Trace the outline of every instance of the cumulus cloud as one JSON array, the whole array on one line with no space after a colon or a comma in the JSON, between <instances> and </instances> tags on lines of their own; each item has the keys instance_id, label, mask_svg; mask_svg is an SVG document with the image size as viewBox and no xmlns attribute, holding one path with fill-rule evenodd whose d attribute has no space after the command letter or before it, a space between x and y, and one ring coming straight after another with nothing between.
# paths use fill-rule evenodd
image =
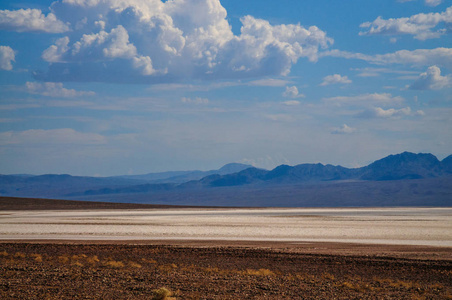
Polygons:
<instances>
[{"instance_id":1,"label":"cumulus cloud","mask_svg":"<svg viewBox=\"0 0 452 300\"><path fill-rule=\"evenodd\" d=\"M298 88L295 86L286 86L285 92L283 92L283 96L285 97L294 98L300 98L305 97L304 95L299 93Z\"/></svg>"},{"instance_id":2,"label":"cumulus cloud","mask_svg":"<svg viewBox=\"0 0 452 300\"><path fill-rule=\"evenodd\" d=\"M452 76L441 76L441 71L439 67L435 66L430 66L426 72L420 74L416 81L410 86L410 89L419 90L437 90L445 88L452 86Z\"/></svg>"},{"instance_id":3,"label":"cumulus cloud","mask_svg":"<svg viewBox=\"0 0 452 300\"><path fill-rule=\"evenodd\" d=\"M193 98L186 97L182 97L181 100L183 103L194 104L200 105L201 104L208 104L209 102L210 101L206 98L197 97Z\"/></svg>"},{"instance_id":4,"label":"cumulus cloud","mask_svg":"<svg viewBox=\"0 0 452 300\"><path fill-rule=\"evenodd\" d=\"M0 69L7 70L12 70L13 66L12 67L12 62L15 61L15 53L13 49L11 47L7 46L0 46Z\"/></svg>"},{"instance_id":5,"label":"cumulus cloud","mask_svg":"<svg viewBox=\"0 0 452 300\"><path fill-rule=\"evenodd\" d=\"M373 55L367 55L359 53L354 53L346 51L336 50L338 49L323 52L320 56L325 56L340 57L348 59L357 59L366 61L370 63L383 65L388 64L406 64L414 66L429 66L433 65L442 66L452 70L452 48L448 48L440 47L441 48L430 49L402 50L393 53Z\"/></svg>"},{"instance_id":6,"label":"cumulus cloud","mask_svg":"<svg viewBox=\"0 0 452 300\"><path fill-rule=\"evenodd\" d=\"M329 75L323 78L323 82L319 85L324 86L332 84L348 84L352 82L347 76L342 76L339 74L335 74L333 75Z\"/></svg>"},{"instance_id":7,"label":"cumulus cloud","mask_svg":"<svg viewBox=\"0 0 452 300\"><path fill-rule=\"evenodd\" d=\"M452 7L449 7L445 12L439 13L427 13L429 14L422 13L414 15L408 18L391 18L386 20L380 17L372 22L365 22L360 25L361 28L369 28L368 31L363 31L358 34L362 35L397 35L406 34L413 35L415 39L424 40L433 38L437 38L446 33L446 29L432 30L440 24L443 23L447 26L452 23Z\"/></svg>"},{"instance_id":8,"label":"cumulus cloud","mask_svg":"<svg viewBox=\"0 0 452 300\"><path fill-rule=\"evenodd\" d=\"M344 123L342 127L332 128L331 131L332 134L350 134L356 131L356 128L349 127L349 126L345 124Z\"/></svg>"},{"instance_id":9,"label":"cumulus cloud","mask_svg":"<svg viewBox=\"0 0 452 300\"><path fill-rule=\"evenodd\" d=\"M67 63L80 61L82 59L88 61L95 61L105 59L125 58L123 59L133 58L137 56L137 51L135 46L129 42L129 37L128 32L120 25L109 32L101 31L95 34L83 35L81 39L75 43L70 48L68 45L70 41L67 36L56 41L56 43L43 52L43 58L49 62L63 62Z\"/></svg>"},{"instance_id":10,"label":"cumulus cloud","mask_svg":"<svg viewBox=\"0 0 452 300\"><path fill-rule=\"evenodd\" d=\"M27 91L32 94L37 94L50 97L67 97L90 96L96 93L89 91L77 91L73 89L68 89L64 88L62 83L44 82L46 83L32 82L27 82L25 86Z\"/></svg>"},{"instance_id":11,"label":"cumulus cloud","mask_svg":"<svg viewBox=\"0 0 452 300\"><path fill-rule=\"evenodd\" d=\"M57 33L61 33L66 32L70 30L68 25L57 19L57 17L53 13L49 13L46 17L41 10L35 9L20 9L12 11L8 10L0 10L0 30L7 30L21 32L38 32Z\"/></svg>"},{"instance_id":12,"label":"cumulus cloud","mask_svg":"<svg viewBox=\"0 0 452 300\"><path fill-rule=\"evenodd\" d=\"M65 0L55 2L51 7L52 12L58 19L71 25L72 31L52 44L43 52L42 57L50 63L48 71L35 74L37 78L47 81L94 81L113 82L164 83L181 81L185 79L211 79L248 78L263 76L288 75L293 64L301 58L316 61L321 50L329 47L334 41L316 26L306 27L291 24L272 25L268 21L248 16L241 18L242 25L240 35L234 35L227 20L227 13L218 0L168 1L157 0L147 1L125 0Z\"/></svg>"}]
</instances>

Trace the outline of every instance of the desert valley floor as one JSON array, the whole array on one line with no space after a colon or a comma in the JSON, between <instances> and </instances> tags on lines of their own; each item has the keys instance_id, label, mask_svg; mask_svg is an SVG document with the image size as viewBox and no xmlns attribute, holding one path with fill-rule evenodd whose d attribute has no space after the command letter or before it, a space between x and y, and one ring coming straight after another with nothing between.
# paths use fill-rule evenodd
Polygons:
<instances>
[{"instance_id":1,"label":"desert valley floor","mask_svg":"<svg viewBox=\"0 0 452 300\"><path fill-rule=\"evenodd\" d=\"M381 244L447 246L452 247L452 208L340 208L304 209L300 208L284 209L269 208L265 209L199 209L190 208L184 209L109 210L50 211L15 211L3 212L0 217L0 239L39 239L128 240L177 239L210 240L283 241L300 242L335 242Z\"/></svg>"},{"instance_id":2,"label":"desert valley floor","mask_svg":"<svg viewBox=\"0 0 452 300\"><path fill-rule=\"evenodd\" d=\"M259 209L167 208L95 207L89 206L74 209L53 209L49 206L33 210L1 209L0 214L0 281L0 298L5 299L52 299L71 298L100 299L161 299L162 287L171 291L172 299L441 299L452 298L452 208L353 208L331 209Z\"/></svg>"}]
</instances>

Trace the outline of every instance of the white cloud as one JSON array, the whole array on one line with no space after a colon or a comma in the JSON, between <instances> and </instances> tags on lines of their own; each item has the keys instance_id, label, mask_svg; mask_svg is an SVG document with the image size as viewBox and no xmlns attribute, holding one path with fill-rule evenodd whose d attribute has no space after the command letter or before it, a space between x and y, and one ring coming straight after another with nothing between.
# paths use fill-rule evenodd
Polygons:
<instances>
[{"instance_id":1,"label":"white cloud","mask_svg":"<svg viewBox=\"0 0 452 300\"><path fill-rule=\"evenodd\" d=\"M0 133L0 145L45 145L45 146L58 144L65 145L77 144L78 145L96 145L105 144L107 140L104 136L93 133L83 133L67 128L61 129L53 129L49 130L35 129L23 131L9 131Z\"/></svg>"},{"instance_id":2,"label":"white cloud","mask_svg":"<svg viewBox=\"0 0 452 300\"><path fill-rule=\"evenodd\" d=\"M182 97L181 100L183 103L194 104L200 105L201 104L208 104L209 102L210 101L206 98L197 97L193 98L186 97Z\"/></svg>"},{"instance_id":3,"label":"white cloud","mask_svg":"<svg viewBox=\"0 0 452 300\"><path fill-rule=\"evenodd\" d=\"M446 29L439 29L435 31L433 29L443 22L447 24L452 23L452 7L449 7L445 12L439 13L430 13L426 14L422 13L414 15L408 18L393 18L385 20L379 17L372 22L365 22L360 25L361 28L369 28L368 31L360 32L360 35L396 35L405 34L414 35L415 39L424 40L432 38L437 38L446 33Z\"/></svg>"},{"instance_id":4,"label":"white cloud","mask_svg":"<svg viewBox=\"0 0 452 300\"><path fill-rule=\"evenodd\" d=\"M393 108L385 110L379 107L375 107L377 108L374 108L374 113L376 117L386 118L391 117L402 116L406 116L411 115L411 108L409 107L407 107L399 109L395 109Z\"/></svg>"},{"instance_id":5,"label":"white cloud","mask_svg":"<svg viewBox=\"0 0 452 300\"><path fill-rule=\"evenodd\" d=\"M68 37L64 37L57 40L56 40L55 44L51 46L43 52L42 57L45 60L49 62L61 62L65 60L63 60L63 56L69 49L68 45L69 43L69 39Z\"/></svg>"},{"instance_id":6,"label":"white cloud","mask_svg":"<svg viewBox=\"0 0 452 300\"><path fill-rule=\"evenodd\" d=\"M58 33L66 32L70 30L68 25L57 19L57 17L53 13L49 13L46 17L40 10L36 9L20 9L15 11L5 10L0 10L0 30L6 30L22 32L31 32L35 31L39 32Z\"/></svg>"},{"instance_id":7,"label":"white cloud","mask_svg":"<svg viewBox=\"0 0 452 300\"><path fill-rule=\"evenodd\" d=\"M77 91L73 89L68 89L64 88L62 83L44 82L46 83L32 82L27 82L25 86L28 93L35 94L52 97L67 97L90 96L96 93L89 91L90 92L84 91Z\"/></svg>"},{"instance_id":8,"label":"white cloud","mask_svg":"<svg viewBox=\"0 0 452 300\"><path fill-rule=\"evenodd\" d=\"M127 31L120 24L117 28L112 29L110 33L103 31L91 35L84 34L81 39L69 47L69 38L65 37L57 40L56 44L51 46L43 52L43 58L50 62L65 62L63 63L76 62L81 60L94 61L105 59L113 59L118 58L129 59L137 56L137 51L135 46L129 42L129 36Z\"/></svg>"},{"instance_id":9,"label":"white cloud","mask_svg":"<svg viewBox=\"0 0 452 300\"><path fill-rule=\"evenodd\" d=\"M265 79L261 79L248 82L247 84L251 86L262 86L281 87L286 85L291 82L286 80L280 79L276 79L269 78Z\"/></svg>"},{"instance_id":10,"label":"white cloud","mask_svg":"<svg viewBox=\"0 0 452 300\"><path fill-rule=\"evenodd\" d=\"M425 4L429 6L436 6L442 3L442 0L425 0Z\"/></svg>"},{"instance_id":11,"label":"white cloud","mask_svg":"<svg viewBox=\"0 0 452 300\"><path fill-rule=\"evenodd\" d=\"M381 75L382 74L399 74L407 76L410 75L416 75L419 73L415 71L397 70L392 69L388 68L371 68L367 67L365 68L356 68L352 69L352 70L360 72L357 76L364 77L376 77Z\"/></svg>"},{"instance_id":12,"label":"white cloud","mask_svg":"<svg viewBox=\"0 0 452 300\"><path fill-rule=\"evenodd\" d=\"M12 70L13 66L12 67L12 62L15 61L15 53L13 49L11 47L7 46L0 46L0 69L7 70Z\"/></svg>"},{"instance_id":13,"label":"white cloud","mask_svg":"<svg viewBox=\"0 0 452 300\"><path fill-rule=\"evenodd\" d=\"M334 128L331 129L331 133L334 134L350 134L356 131L356 128L349 127L349 126L345 124L344 123L342 127Z\"/></svg>"},{"instance_id":14,"label":"white cloud","mask_svg":"<svg viewBox=\"0 0 452 300\"><path fill-rule=\"evenodd\" d=\"M137 57L133 57L133 64L134 68L138 69L142 69L141 70L142 75L151 75L156 72L153 68L152 63L152 62L149 56L141 56Z\"/></svg>"},{"instance_id":15,"label":"white cloud","mask_svg":"<svg viewBox=\"0 0 452 300\"><path fill-rule=\"evenodd\" d=\"M452 48L447 48L439 47L441 48L430 49L402 50L393 53L374 55L367 55L359 53L354 53L346 51L334 50L324 52L319 56L327 56L340 57L348 59L357 59L366 61L370 63L383 65L386 64L406 64L414 66L429 66L433 65L442 66L452 70Z\"/></svg>"},{"instance_id":16,"label":"white cloud","mask_svg":"<svg viewBox=\"0 0 452 300\"><path fill-rule=\"evenodd\" d=\"M323 78L323 82L319 85L324 86L332 84L348 84L353 82L346 76L342 76L339 74L335 74L333 75L329 75Z\"/></svg>"},{"instance_id":17,"label":"white cloud","mask_svg":"<svg viewBox=\"0 0 452 300\"><path fill-rule=\"evenodd\" d=\"M216 89L220 89L228 87L237 86L241 86L245 84L239 81L220 81L218 82L212 82L200 84L199 85L195 84L168 83L164 84L156 84L153 85L148 88L152 90L163 91L184 90L189 91L208 91Z\"/></svg>"},{"instance_id":18,"label":"white cloud","mask_svg":"<svg viewBox=\"0 0 452 300\"><path fill-rule=\"evenodd\" d=\"M286 86L285 93L284 91L282 95L285 97L294 98L301 98L306 96L304 95L299 93L298 88L295 86Z\"/></svg>"},{"instance_id":19,"label":"white cloud","mask_svg":"<svg viewBox=\"0 0 452 300\"><path fill-rule=\"evenodd\" d=\"M442 3L442 0L426 0L424 1L425 5L430 6L436 6ZM398 2L402 2L402 3L406 2L410 2L414 0L397 0Z\"/></svg>"},{"instance_id":20,"label":"white cloud","mask_svg":"<svg viewBox=\"0 0 452 300\"><path fill-rule=\"evenodd\" d=\"M173 1L151 0L153 1L119 0L66 0L54 2L51 7L52 13L61 20L70 24L73 30L45 50L42 57L50 63L48 72L36 74L37 78L46 81L89 81L150 83L154 84L175 82L187 79L221 79L287 75L293 65L302 57L316 62L320 50L329 47L334 41L315 25L305 29L302 25L272 25L268 21L248 16L241 18L242 26L240 35L234 35L227 20L227 13L218 0Z\"/></svg>"},{"instance_id":21,"label":"white cloud","mask_svg":"<svg viewBox=\"0 0 452 300\"><path fill-rule=\"evenodd\" d=\"M398 109L394 108L384 109L380 107L373 107L359 114L358 116L366 118L372 118L399 119L403 117L412 116L421 116L425 115L424 111L420 110L414 111L409 107L400 108Z\"/></svg>"},{"instance_id":22,"label":"white cloud","mask_svg":"<svg viewBox=\"0 0 452 300\"><path fill-rule=\"evenodd\" d=\"M342 96L326 98L322 99L331 103L360 104L379 103L387 104L394 103L399 103L404 101L404 98L399 96L393 96L389 93L375 93L371 94L363 94L355 96Z\"/></svg>"},{"instance_id":23,"label":"white cloud","mask_svg":"<svg viewBox=\"0 0 452 300\"><path fill-rule=\"evenodd\" d=\"M452 86L452 76L441 76L441 69L436 66L430 66L426 72L420 74L416 81L410 86L410 89L419 90L436 90Z\"/></svg>"}]
</instances>

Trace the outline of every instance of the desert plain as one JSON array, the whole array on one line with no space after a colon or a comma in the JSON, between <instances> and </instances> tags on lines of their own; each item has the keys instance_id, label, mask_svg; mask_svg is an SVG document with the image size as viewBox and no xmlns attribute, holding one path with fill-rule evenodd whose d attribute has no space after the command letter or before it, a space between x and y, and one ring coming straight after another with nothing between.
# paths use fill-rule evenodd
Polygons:
<instances>
[{"instance_id":1,"label":"desert plain","mask_svg":"<svg viewBox=\"0 0 452 300\"><path fill-rule=\"evenodd\" d=\"M27 205L27 211L13 206L0 210L0 295L2 299L51 299L74 298L97 299L195 299L452 299L452 208L414 208L410 207L388 208L192 208L109 206L95 206L91 203L76 207Z\"/></svg>"}]
</instances>

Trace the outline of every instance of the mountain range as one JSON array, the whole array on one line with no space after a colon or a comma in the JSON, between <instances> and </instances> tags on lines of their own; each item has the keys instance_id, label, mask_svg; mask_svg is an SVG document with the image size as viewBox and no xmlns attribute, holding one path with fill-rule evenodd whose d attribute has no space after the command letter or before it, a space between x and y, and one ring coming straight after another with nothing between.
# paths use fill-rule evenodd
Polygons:
<instances>
[{"instance_id":1,"label":"mountain range","mask_svg":"<svg viewBox=\"0 0 452 300\"><path fill-rule=\"evenodd\" d=\"M294 166L281 165L271 170L264 170L241 164L228 164L217 170L205 171L182 171L108 177L84 177L65 175L0 175L0 195L9 196L51 198L165 204L257 206L311 206L322 203L318 206L336 206L401 205L429 205L452 206L452 155L440 161L433 154L404 152L396 155L390 155L361 168L347 168L340 166L317 164L302 164Z\"/></svg>"},{"instance_id":2,"label":"mountain range","mask_svg":"<svg viewBox=\"0 0 452 300\"><path fill-rule=\"evenodd\" d=\"M317 164L302 164L294 166L281 165L270 171L262 170L254 168L249 168L237 173L229 174L221 176L217 175L213 175L202 179L202 184L210 186L229 186L247 184L259 182L274 183L289 183L313 181L361 180L374 181L412 179L433 178L452 175L452 154L441 162L433 154L416 154L407 152L396 155L391 155L376 161L369 165L364 167L351 169L340 166Z\"/></svg>"}]
</instances>

